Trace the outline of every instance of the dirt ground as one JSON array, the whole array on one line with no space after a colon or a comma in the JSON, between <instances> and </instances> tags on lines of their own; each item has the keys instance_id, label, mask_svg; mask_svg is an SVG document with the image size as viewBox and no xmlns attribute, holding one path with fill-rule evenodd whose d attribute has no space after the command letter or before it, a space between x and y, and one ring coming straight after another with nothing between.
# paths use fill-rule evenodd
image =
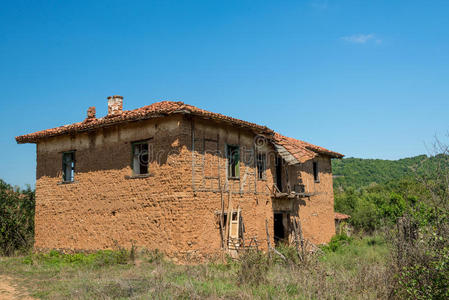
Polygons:
<instances>
[{"instance_id":1,"label":"dirt ground","mask_svg":"<svg viewBox=\"0 0 449 300\"><path fill-rule=\"evenodd\" d=\"M10 277L2 275L0 275L0 299L5 300L14 300L18 299L27 300L32 300L36 299L27 295L26 292L20 290L20 289L15 282L14 284L14 279Z\"/></svg>"}]
</instances>

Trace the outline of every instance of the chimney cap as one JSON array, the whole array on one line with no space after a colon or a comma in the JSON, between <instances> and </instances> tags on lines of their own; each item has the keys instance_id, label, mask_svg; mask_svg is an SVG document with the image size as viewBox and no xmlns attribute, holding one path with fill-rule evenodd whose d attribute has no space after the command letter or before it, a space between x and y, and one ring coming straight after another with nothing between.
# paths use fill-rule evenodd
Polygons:
<instances>
[{"instance_id":1,"label":"chimney cap","mask_svg":"<svg viewBox=\"0 0 449 300\"><path fill-rule=\"evenodd\" d=\"M115 99L116 98L123 99L123 96L118 95L114 95L112 96L108 96L107 99Z\"/></svg>"}]
</instances>

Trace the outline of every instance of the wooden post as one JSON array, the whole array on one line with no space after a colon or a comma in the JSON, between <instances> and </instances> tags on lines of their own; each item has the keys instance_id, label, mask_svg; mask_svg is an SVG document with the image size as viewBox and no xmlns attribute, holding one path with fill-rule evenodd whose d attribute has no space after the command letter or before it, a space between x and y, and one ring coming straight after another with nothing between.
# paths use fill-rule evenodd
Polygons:
<instances>
[{"instance_id":1,"label":"wooden post","mask_svg":"<svg viewBox=\"0 0 449 300\"><path fill-rule=\"evenodd\" d=\"M232 216L232 203L231 188L229 184L227 185L228 191L228 208L227 221L225 239L226 243L226 249L228 249L229 239L229 234Z\"/></svg>"},{"instance_id":2,"label":"wooden post","mask_svg":"<svg viewBox=\"0 0 449 300\"><path fill-rule=\"evenodd\" d=\"M300 218L298 215L297 222L298 228L300 240L301 247L302 257L304 257L305 250L304 247L304 240L303 236L302 227L300 219Z\"/></svg>"},{"instance_id":3,"label":"wooden post","mask_svg":"<svg viewBox=\"0 0 449 300\"><path fill-rule=\"evenodd\" d=\"M266 230L267 240L268 254L271 259L271 255L270 253L272 246L271 248L271 244L270 237L268 227L268 221L266 218L265 223Z\"/></svg>"},{"instance_id":4,"label":"wooden post","mask_svg":"<svg viewBox=\"0 0 449 300\"><path fill-rule=\"evenodd\" d=\"M221 207L220 224L220 232L222 245L222 249L224 249L225 242L224 239L224 204L223 193L223 189L220 182L220 177L219 179L220 190L221 200Z\"/></svg>"},{"instance_id":5,"label":"wooden post","mask_svg":"<svg viewBox=\"0 0 449 300\"><path fill-rule=\"evenodd\" d=\"M298 230L297 226L296 217L293 217L293 225L295 236L295 241L296 249L298 256L301 261L303 260L303 258L299 249L300 243L298 234Z\"/></svg>"},{"instance_id":6,"label":"wooden post","mask_svg":"<svg viewBox=\"0 0 449 300\"><path fill-rule=\"evenodd\" d=\"M237 241L238 239L237 245L240 246L240 242L239 238L240 234L240 205L238 205L237 208Z\"/></svg>"}]
</instances>

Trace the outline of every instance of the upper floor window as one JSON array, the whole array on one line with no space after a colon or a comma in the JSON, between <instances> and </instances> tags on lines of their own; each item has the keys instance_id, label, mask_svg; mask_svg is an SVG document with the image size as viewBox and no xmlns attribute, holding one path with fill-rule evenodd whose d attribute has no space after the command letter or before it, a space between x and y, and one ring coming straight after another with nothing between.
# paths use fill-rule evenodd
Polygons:
<instances>
[{"instance_id":1,"label":"upper floor window","mask_svg":"<svg viewBox=\"0 0 449 300\"><path fill-rule=\"evenodd\" d=\"M319 177L318 166L318 162L313 162L313 172L314 180L315 182L319 182L320 181Z\"/></svg>"},{"instance_id":2,"label":"upper floor window","mask_svg":"<svg viewBox=\"0 0 449 300\"><path fill-rule=\"evenodd\" d=\"M257 178L260 179L265 179L266 165L266 154L264 153L257 153L257 162L256 160L257 166Z\"/></svg>"},{"instance_id":3,"label":"upper floor window","mask_svg":"<svg viewBox=\"0 0 449 300\"><path fill-rule=\"evenodd\" d=\"M71 151L67 152L62 153L62 164L63 178L63 182L72 182L74 181L75 163L75 151Z\"/></svg>"},{"instance_id":4,"label":"upper floor window","mask_svg":"<svg viewBox=\"0 0 449 300\"><path fill-rule=\"evenodd\" d=\"M133 157L132 162L133 174L136 175L141 175L148 174L149 157L149 153L148 151L149 147L148 141L142 141L140 142L136 142L132 143L132 151Z\"/></svg>"},{"instance_id":5,"label":"upper floor window","mask_svg":"<svg viewBox=\"0 0 449 300\"><path fill-rule=\"evenodd\" d=\"M226 150L227 164L228 178L239 178L239 169L240 155L240 151L239 146L229 145L227 145Z\"/></svg>"}]
</instances>

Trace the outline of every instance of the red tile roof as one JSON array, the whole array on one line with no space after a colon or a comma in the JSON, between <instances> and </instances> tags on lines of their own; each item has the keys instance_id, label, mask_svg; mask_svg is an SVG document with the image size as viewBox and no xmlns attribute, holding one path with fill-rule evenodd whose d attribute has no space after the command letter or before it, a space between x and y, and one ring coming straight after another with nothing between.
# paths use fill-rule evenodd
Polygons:
<instances>
[{"instance_id":1,"label":"red tile roof","mask_svg":"<svg viewBox=\"0 0 449 300\"><path fill-rule=\"evenodd\" d=\"M131 121L142 120L166 116L174 114L192 114L206 119L210 119L254 130L258 132L273 135L274 142L282 146L301 162L314 157L318 154L322 154L341 159L344 155L302 141L280 135L267 127L234 118L217 113L210 112L182 102L166 101L162 101L133 110L125 111L114 115L110 115L100 118L87 119L82 122L75 123L54 128L40 131L16 137L17 143L35 143L44 138L94 130L99 128Z\"/></svg>"},{"instance_id":2,"label":"red tile roof","mask_svg":"<svg viewBox=\"0 0 449 300\"><path fill-rule=\"evenodd\" d=\"M162 101L133 110L125 111L115 115L109 115L102 118L86 119L85 121L36 132L29 134L16 137L17 143L35 143L43 138L93 130L99 128L130 121L142 120L170 115L180 113L196 115L209 119L231 123L231 124L254 129L260 132L272 133L273 131L267 127L230 117L217 113L210 112L181 102L166 101Z\"/></svg>"},{"instance_id":3,"label":"red tile roof","mask_svg":"<svg viewBox=\"0 0 449 300\"><path fill-rule=\"evenodd\" d=\"M335 213L335 220L345 220L351 218L351 216L349 215L344 214L336 212Z\"/></svg>"},{"instance_id":4,"label":"red tile roof","mask_svg":"<svg viewBox=\"0 0 449 300\"><path fill-rule=\"evenodd\" d=\"M318 146L296 139L284 136L278 133L275 133L273 138L275 143L282 146L296 158L299 162L303 162L310 159L314 158L317 154L321 154L329 156L335 158L341 158L345 155L335 152L331 151L322 147Z\"/></svg>"}]
</instances>

